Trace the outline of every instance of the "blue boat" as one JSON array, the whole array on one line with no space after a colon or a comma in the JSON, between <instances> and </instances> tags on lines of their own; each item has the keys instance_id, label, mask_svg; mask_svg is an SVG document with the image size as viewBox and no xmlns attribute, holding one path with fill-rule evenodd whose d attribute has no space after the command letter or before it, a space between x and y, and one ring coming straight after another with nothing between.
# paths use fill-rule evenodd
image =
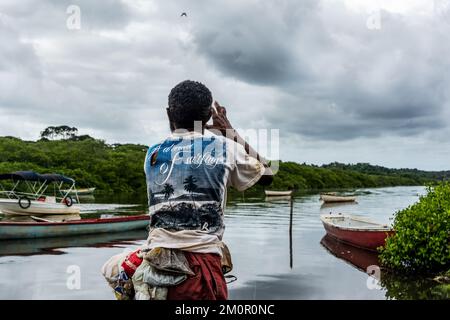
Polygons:
<instances>
[{"instance_id":1,"label":"blue boat","mask_svg":"<svg viewBox=\"0 0 450 320\"><path fill-rule=\"evenodd\" d=\"M39 222L24 222L0 221L0 240L21 239L46 238L55 237L74 236L78 235L104 233L120 232L132 230L145 229L149 224L149 215L137 215L135 216L117 217L93 219L83 219L60 222L45 221Z\"/></svg>"}]
</instances>

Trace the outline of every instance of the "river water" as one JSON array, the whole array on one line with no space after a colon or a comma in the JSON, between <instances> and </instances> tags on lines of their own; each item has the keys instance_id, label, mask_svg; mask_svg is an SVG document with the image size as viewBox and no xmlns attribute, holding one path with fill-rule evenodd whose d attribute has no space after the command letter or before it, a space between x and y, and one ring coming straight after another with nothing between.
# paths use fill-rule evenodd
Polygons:
<instances>
[{"instance_id":1,"label":"river water","mask_svg":"<svg viewBox=\"0 0 450 320\"><path fill-rule=\"evenodd\" d=\"M287 199L268 200L261 197L239 197L228 201L225 220L226 226L224 240L228 245L232 254L234 269L231 273L239 279L229 285L229 299L404 299L439 298L433 287L433 283L427 279L400 278L377 273L377 267L371 267L379 281L366 273L367 266L377 266L377 256L336 242L324 236L325 232L319 218L321 213L350 213L369 217L379 222L391 224L394 212L413 204L425 191L424 187L397 187L393 188L362 189L356 190L359 203L326 207L322 207L318 194L295 195L292 202ZM114 299L113 294L100 273L100 268L109 257L126 249L131 249L143 244L146 234L144 230L124 233L94 235L71 238L11 241L0 241L0 299ZM125 200L112 197L100 198L82 204L82 215L88 217L103 214L131 214L144 211L146 206L129 204L130 199ZM79 287L69 285L74 272L80 275Z\"/></svg>"}]
</instances>

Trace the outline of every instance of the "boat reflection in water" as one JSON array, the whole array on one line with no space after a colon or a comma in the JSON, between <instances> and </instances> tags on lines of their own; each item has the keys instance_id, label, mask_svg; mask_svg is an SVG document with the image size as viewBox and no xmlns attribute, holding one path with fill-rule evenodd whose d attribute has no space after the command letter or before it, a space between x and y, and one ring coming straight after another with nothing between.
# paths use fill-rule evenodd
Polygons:
<instances>
[{"instance_id":1,"label":"boat reflection in water","mask_svg":"<svg viewBox=\"0 0 450 320\"><path fill-rule=\"evenodd\" d=\"M124 232L85 235L79 236L48 238L37 239L9 240L2 240L0 248L0 256L24 256L44 254L59 255L64 253L64 251L59 249L78 247L85 247L106 248L127 246L136 244L137 241L145 240L148 235L148 231L144 230L136 230Z\"/></svg>"},{"instance_id":2,"label":"boat reflection in water","mask_svg":"<svg viewBox=\"0 0 450 320\"><path fill-rule=\"evenodd\" d=\"M321 205L320 209L322 210L323 209L334 208L346 206L354 206L358 205L358 202L323 202Z\"/></svg>"},{"instance_id":3,"label":"boat reflection in water","mask_svg":"<svg viewBox=\"0 0 450 320\"><path fill-rule=\"evenodd\" d=\"M320 242L322 246L328 250L332 254L338 258L343 260L348 263L360 270L366 273L369 266L379 266L379 261L377 253L372 251L362 249L336 240L332 237L328 235L325 235Z\"/></svg>"},{"instance_id":4,"label":"boat reflection in water","mask_svg":"<svg viewBox=\"0 0 450 320\"><path fill-rule=\"evenodd\" d=\"M386 270L380 271L378 268L379 275L374 274L380 264L377 252L370 251L355 247L351 245L340 242L329 236L325 235L320 242L323 247L336 257L342 260L363 272L373 277L371 283L375 285L374 288L384 290L386 299L405 300L415 300L419 299L426 300L437 299L442 300L446 300L450 299L450 291L446 285L442 285L432 280L432 278L428 278L417 276L402 275L388 272Z\"/></svg>"},{"instance_id":5,"label":"boat reflection in water","mask_svg":"<svg viewBox=\"0 0 450 320\"><path fill-rule=\"evenodd\" d=\"M277 201L281 201L286 200L288 201L293 197L289 196L266 196L265 199L266 202Z\"/></svg>"}]
</instances>

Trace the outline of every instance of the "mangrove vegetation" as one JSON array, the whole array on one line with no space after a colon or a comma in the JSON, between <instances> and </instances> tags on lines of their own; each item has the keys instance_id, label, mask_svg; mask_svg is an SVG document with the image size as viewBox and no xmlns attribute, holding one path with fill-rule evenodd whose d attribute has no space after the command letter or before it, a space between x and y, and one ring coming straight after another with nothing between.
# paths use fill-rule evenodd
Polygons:
<instances>
[{"instance_id":1,"label":"mangrove vegetation","mask_svg":"<svg viewBox=\"0 0 450 320\"><path fill-rule=\"evenodd\" d=\"M96 187L98 191L113 192L145 192L146 188L143 167L147 146L136 144L108 144L104 141L85 135L79 136L77 128L65 126L49 127L42 131L39 141L26 141L13 137L0 137L0 172L7 172L21 170L34 170L42 173L55 172L64 174L75 179L79 187ZM336 163L320 166L288 162L281 162L278 172L270 189L281 190L291 189L296 190L376 187L414 185L422 185L431 181L444 180L450 178L450 172L429 172L412 169L392 169L366 164L347 165ZM256 185L252 190L259 191L263 189Z\"/></svg>"}]
</instances>

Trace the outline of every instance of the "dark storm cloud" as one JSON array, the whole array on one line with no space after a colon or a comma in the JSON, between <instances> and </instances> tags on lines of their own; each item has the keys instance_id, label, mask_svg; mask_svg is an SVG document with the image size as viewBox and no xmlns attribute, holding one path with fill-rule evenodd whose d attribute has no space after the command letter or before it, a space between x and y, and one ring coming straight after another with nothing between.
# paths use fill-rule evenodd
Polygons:
<instances>
[{"instance_id":1,"label":"dark storm cloud","mask_svg":"<svg viewBox=\"0 0 450 320\"><path fill-rule=\"evenodd\" d=\"M438 129L448 125L448 121L443 119L442 114L447 99L450 82L444 67L449 65L448 60L442 61L443 53L450 57L450 47L438 26L427 20L414 24L400 16L382 12L382 26L380 30L369 30L365 24L368 15L355 16L341 8L336 11L325 11L314 1L306 1L301 5L285 2L276 9L259 1L257 6L240 6L239 14L235 15L226 10L209 12L208 28L194 27L194 36L198 47L197 52L202 55L224 74L251 83L276 87L287 96L278 101L278 108L286 112L265 115L267 121L272 124L281 123L292 132L311 137L337 140L386 134L412 135L428 130ZM342 19L347 14L348 20Z\"/></svg>"},{"instance_id":2,"label":"dark storm cloud","mask_svg":"<svg viewBox=\"0 0 450 320\"><path fill-rule=\"evenodd\" d=\"M216 5L206 5L202 8L202 16L208 20L199 19L200 25L195 22L193 31L198 54L203 55L220 70L225 73L250 83L279 86L290 83L294 79L300 81L309 75L308 64L301 60L292 48L296 46L296 41L304 36L300 32L314 28L309 23L315 24L314 17L318 2L309 1L297 2L282 1L276 2L265 2L261 1L245 3L241 3L239 7L221 2L221 10L216 10ZM300 24L304 29L299 28Z\"/></svg>"}]
</instances>

